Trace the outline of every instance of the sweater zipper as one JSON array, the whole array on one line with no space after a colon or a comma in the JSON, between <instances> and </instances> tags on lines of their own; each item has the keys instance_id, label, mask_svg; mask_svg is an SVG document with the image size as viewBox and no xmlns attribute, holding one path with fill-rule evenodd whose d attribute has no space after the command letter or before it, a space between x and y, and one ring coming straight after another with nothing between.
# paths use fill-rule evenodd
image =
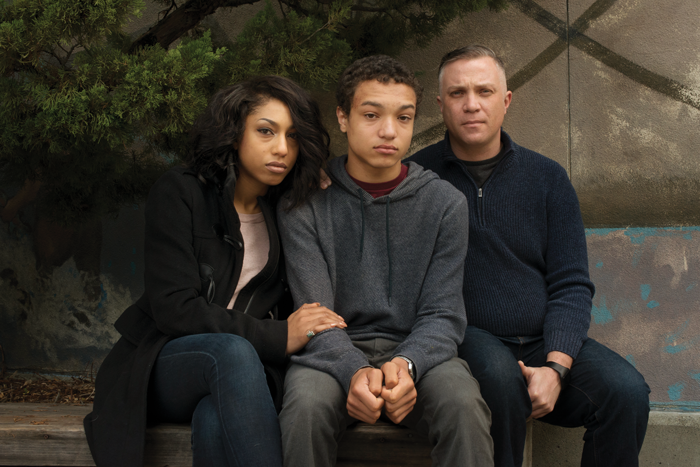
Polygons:
<instances>
[{"instance_id":1,"label":"sweater zipper","mask_svg":"<svg viewBox=\"0 0 700 467\"><path fill-rule=\"evenodd\" d=\"M482 188L478 188L478 206L480 223L483 228L485 226L483 210L483 190Z\"/></svg>"}]
</instances>

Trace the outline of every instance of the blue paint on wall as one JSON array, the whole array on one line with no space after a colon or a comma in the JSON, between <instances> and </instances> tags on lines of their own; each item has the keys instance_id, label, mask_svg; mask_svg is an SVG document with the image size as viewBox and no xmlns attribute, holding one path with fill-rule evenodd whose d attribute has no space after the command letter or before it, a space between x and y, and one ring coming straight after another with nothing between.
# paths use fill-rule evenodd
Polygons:
<instances>
[{"instance_id":1,"label":"blue paint on wall","mask_svg":"<svg viewBox=\"0 0 700 467\"><path fill-rule=\"evenodd\" d=\"M135 262L132 261L130 264L130 271L132 275L135 275L136 273L136 266Z\"/></svg>"},{"instance_id":2,"label":"blue paint on wall","mask_svg":"<svg viewBox=\"0 0 700 467\"><path fill-rule=\"evenodd\" d=\"M669 345L665 347L665 351L668 353L672 354L676 354L686 350L690 347L690 343L686 342L675 345Z\"/></svg>"},{"instance_id":3,"label":"blue paint on wall","mask_svg":"<svg viewBox=\"0 0 700 467\"><path fill-rule=\"evenodd\" d=\"M625 357L625 358L635 369L637 366L636 362L634 358L631 354L630 354Z\"/></svg>"},{"instance_id":4,"label":"blue paint on wall","mask_svg":"<svg viewBox=\"0 0 700 467\"><path fill-rule=\"evenodd\" d=\"M697 286L697 283L692 283L694 284L690 284L685 290L688 292Z\"/></svg>"},{"instance_id":5,"label":"blue paint on wall","mask_svg":"<svg viewBox=\"0 0 700 467\"><path fill-rule=\"evenodd\" d=\"M692 234L689 232L696 231L700 231L700 227L696 226L685 227L649 228L636 228L624 229L625 235L630 237L630 241L634 244L639 244L644 243L646 236L663 237L670 237L678 235L682 235L684 239L692 240Z\"/></svg>"},{"instance_id":6,"label":"blue paint on wall","mask_svg":"<svg viewBox=\"0 0 700 467\"><path fill-rule=\"evenodd\" d=\"M605 236L613 232L615 232L620 230L624 230L625 229L613 228L594 228L592 229L586 229L586 235L587 237L593 235L601 236Z\"/></svg>"},{"instance_id":7,"label":"blue paint on wall","mask_svg":"<svg viewBox=\"0 0 700 467\"><path fill-rule=\"evenodd\" d=\"M645 235L635 236L631 235L629 232L625 232L626 235L630 237L630 240L632 244L641 244L645 242L646 236Z\"/></svg>"},{"instance_id":8,"label":"blue paint on wall","mask_svg":"<svg viewBox=\"0 0 700 467\"><path fill-rule=\"evenodd\" d=\"M644 301L648 300L651 291L651 287L650 284L642 284L640 287L641 293L641 297Z\"/></svg>"},{"instance_id":9,"label":"blue paint on wall","mask_svg":"<svg viewBox=\"0 0 700 467\"><path fill-rule=\"evenodd\" d=\"M690 372L689 374L691 378L695 380L700 384L700 372L698 373L694 373Z\"/></svg>"},{"instance_id":10,"label":"blue paint on wall","mask_svg":"<svg viewBox=\"0 0 700 467\"><path fill-rule=\"evenodd\" d=\"M635 267L638 265L639 260L640 260L643 253L643 249L636 249L633 256L632 262L632 266Z\"/></svg>"},{"instance_id":11,"label":"blue paint on wall","mask_svg":"<svg viewBox=\"0 0 700 467\"><path fill-rule=\"evenodd\" d=\"M621 231L630 238L631 243L636 244L641 244L645 242L646 237L667 237L680 236L687 240L692 240L692 232L700 232L700 226L687 226L685 227L646 228L604 228L586 229L586 236L596 235L599 236L605 236L614 232Z\"/></svg>"},{"instance_id":12,"label":"blue paint on wall","mask_svg":"<svg viewBox=\"0 0 700 467\"><path fill-rule=\"evenodd\" d=\"M667 336L665 341L669 344L664 348L667 353L675 354L689 349L699 342L700 342L700 335L690 338L684 337L683 334L688 327L689 323L689 319L674 332L674 333Z\"/></svg>"},{"instance_id":13,"label":"blue paint on wall","mask_svg":"<svg viewBox=\"0 0 700 467\"><path fill-rule=\"evenodd\" d=\"M696 401L689 401L667 402L662 402L654 401L649 403L652 409L657 408L661 410L669 410L685 412L695 412L700 411L700 402Z\"/></svg>"},{"instance_id":14,"label":"blue paint on wall","mask_svg":"<svg viewBox=\"0 0 700 467\"><path fill-rule=\"evenodd\" d=\"M665 339L666 343L671 344L680 339L682 335L687 328L689 324L689 320L686 320L680 327L671 334L667 335Z\"/></svg>"},{"instance_id":15,"label":"blue paint on wall","mask_svg":"<svg viewBox=\"0 0 700 467\"><path fill-rule=\"evenodd\" d=\"M595 324L606 324L614 319L611 313L606 305L606 301L605 296L601 296L599 300L599 306L593 305L591 313L594 320Z\"/></svg>"},{"instance_id":16,"label":"blue paint on wall","mask_svg":"<svg viewBox=\"0 0 700 467\"><path fill-rule=\"evenodd\" d=\"M136 254L136 248L132 248L132 254Z\"/></svg>"},{"instance_id":17,"label":"blue paint on wall","mask_svg":"<svg viewBox=\"0 0 700 467\"><path fill-rule=\"evenodd\" d=\"M652 309L659 306L659 303L657 301L653 301L653 300L648 303L647 302L647 307L651 309Z\"/></svg>"},{"instance_id":18,"label":"blue paint on wall","mask_svg":"<svg viewBox=\"0 0 700 467\"><path fill-rule=\"evenodd\" d=\"M685 383L681 381L671 386L669 386L668 393L669 399L672 401L676 401L680 399L681 399L683 390L685 387Z\"/></svg>"},{"instance_id":19,"label":"blue paint on wall","mask_svg":"<svg viewBox=\"0 0 700 467\"><path fill-rule=\"evenodd\" d=\"M600 261L596 264L596 269L597 267L599 269L603 267L603 263L604 262Z\"/></svg>"}]
</instances>

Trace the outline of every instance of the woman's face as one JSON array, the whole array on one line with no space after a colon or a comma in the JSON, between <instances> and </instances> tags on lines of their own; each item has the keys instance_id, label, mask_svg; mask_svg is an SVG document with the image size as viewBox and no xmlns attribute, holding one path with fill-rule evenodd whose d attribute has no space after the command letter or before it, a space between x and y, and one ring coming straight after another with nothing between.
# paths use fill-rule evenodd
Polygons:
<instances>
[{"instance_id":1,"label":"woman's face","mask_svg":"<svg viewBox=\"0 0 700 467\"><path fill-rule=\"evenodd\" d=\"M239 158L239 166L238 183L250 184L259 189L266 191L266 187L278 185L291 170L296 162L299 149L296 131L288 107L280 101L275 99L269 99L265 104L259 107L246 118L244 132L239 142L233 146L238 150Z\"/></svg>"}]
</instances>

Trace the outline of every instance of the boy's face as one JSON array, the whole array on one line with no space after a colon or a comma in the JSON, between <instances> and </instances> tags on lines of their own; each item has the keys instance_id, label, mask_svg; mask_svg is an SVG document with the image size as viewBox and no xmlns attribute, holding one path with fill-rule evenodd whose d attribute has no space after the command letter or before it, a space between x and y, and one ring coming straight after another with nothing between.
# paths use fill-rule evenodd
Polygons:
<instances>
[{"instance_id":1,"label":"boy's face","mask_svg":"<svg viewBox=\"0 0 700 467\"><path fill-rule=\"evenodd\" d=\"M410 86L393 82L383 83L375 80L360 82L355 92L349 116L338 107L336 112L341 131L347 134L348 144L348 158L346 169L351 176L364 182L377 183L389 181L399 176L401 168L400 161L408 151L411 141L416 111L416 94Z\"/></svg>"}]
</instances>

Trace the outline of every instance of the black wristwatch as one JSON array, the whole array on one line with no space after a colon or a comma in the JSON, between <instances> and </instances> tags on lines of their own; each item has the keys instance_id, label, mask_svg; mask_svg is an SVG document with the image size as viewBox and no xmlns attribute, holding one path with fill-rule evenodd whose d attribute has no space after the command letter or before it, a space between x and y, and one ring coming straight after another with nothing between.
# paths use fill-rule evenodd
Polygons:
<instances>
[{"instance_id":1,"label":"black wristwatch","mask_svg":"<svg viewBox=\"0 0 700 467\"><path fill-rule=\"evenodd\" d=\"M555 362L551 361L547 361L543 366L548 367L554 370L559 374L560 378L560 382L562 390L568 385L569 381L569 376L570 370L567 368Z\"/></svg>"}]
</instances>

